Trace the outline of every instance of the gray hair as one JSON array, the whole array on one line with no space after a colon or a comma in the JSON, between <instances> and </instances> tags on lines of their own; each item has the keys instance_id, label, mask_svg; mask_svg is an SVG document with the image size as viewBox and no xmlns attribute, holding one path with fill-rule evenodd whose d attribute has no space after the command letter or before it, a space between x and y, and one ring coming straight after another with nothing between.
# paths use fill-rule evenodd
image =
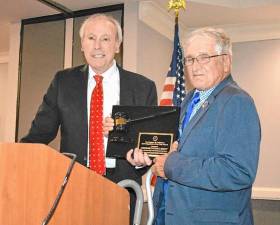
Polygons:
<instances>
[{"instance_id":1,"label":"gray hair","mask_svg":"<svg viewBox=\"0 0 280 225\"><path fill-rule=\"evenodd\" d=\"M117 34L116 36L119 43L120 45L122 42L122 38L123 40L122 33L122 29L118 21L111 16L109 15L99 13L97 14L92 15L89 17L83 22L79 31L80 38L83 39L85 31L85 28L87 24L97 18L103 18L107 20L113 24L116 28Z\"/></svg>"},{"instance_id":2,"label":"gray hair","mask_svg":"<svg viewBox=\"0 0 280 225\"><path fill-rule=\"evenodd\" d=\"M188 46L193 38L198 36L209 37L214 39L216 43L215 49L217 54L227 54L232 55L232 44L230 39L223 29L210 27L205 27L193 31L189 34L187 35L186 39L185 46Z\"/></svg>"}]
</instances>

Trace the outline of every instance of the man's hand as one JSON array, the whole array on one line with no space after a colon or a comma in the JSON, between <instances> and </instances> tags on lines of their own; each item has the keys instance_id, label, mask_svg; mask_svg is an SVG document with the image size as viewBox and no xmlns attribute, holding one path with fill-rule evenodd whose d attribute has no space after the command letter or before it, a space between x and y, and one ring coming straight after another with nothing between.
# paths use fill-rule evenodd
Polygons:
<instances>
[{"instance_id":1,"label":"man's hand","mask_svg":"<svg viewBox=\"0 0 280 225\"><path fill-rule=\"evenodd\" d=\"M142 167L146 166L150 166L152 163L152 161L147 154L148 153L144 153L141 149L135 148L134 150L132 149L127 152L127 154L126 159L134 166Z\"/></svg>"},{"instance_id":2,"label":"man's hand","mask_svg":"<svg viewBox=\"0 0 280 225\"><path fill-rule=\"evenodd\" d=\"M157 157L153 160L154 164L152 167L152 172L157 176L159 176L165 179L167 179L164 172L164 168L165 162L170 153L176 151L178 147L178 143L176 140L172 145L169 153Z\"/></svg>"},{"instance_id":3,"label":"man's hand","mask_svg":"<svg viewBox=\"0 0 280 225\"><path fill-rule=\"evenodd\" d=\"M109 131L112 131L114 126L114 120L110 117L105 117L104 121L103 122L103 134L106 136L108 136Z\"/></svg>"}]
</instances>

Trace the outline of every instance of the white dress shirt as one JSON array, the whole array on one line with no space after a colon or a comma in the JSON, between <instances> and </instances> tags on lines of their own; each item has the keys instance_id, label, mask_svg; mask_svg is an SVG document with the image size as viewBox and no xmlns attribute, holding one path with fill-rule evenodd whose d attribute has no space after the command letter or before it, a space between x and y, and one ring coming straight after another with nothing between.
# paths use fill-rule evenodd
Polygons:
<instances>
[{"instance_id":1,"label":"white dress shirt","mask_svg":"<svg viewBox=\"0 0 280 225\"><path fill-rule=\"evenodd\" d=\"M115 60L114 60L112 66L106 71L102 74L97 74L102 76L103 78L102 85L103 83L103 119L106 117L110 116L111 118L112 106L115 105L119 105L120 99L120 76L118 68L117 68ZM90 106L91 96L96 84L94 77L96 74L90 66L89 67L88 85L87 90L87 103L88 123L89 125L90 110ZM114 168L115 166L115 159L109 158L105 158L106 168ZM104 147L105 153L104 153L106 156L107 142L108 138L104 136ZM88 130L88 149L87 166L89 166L89 127Z\"/></svg>"}]
</instances>

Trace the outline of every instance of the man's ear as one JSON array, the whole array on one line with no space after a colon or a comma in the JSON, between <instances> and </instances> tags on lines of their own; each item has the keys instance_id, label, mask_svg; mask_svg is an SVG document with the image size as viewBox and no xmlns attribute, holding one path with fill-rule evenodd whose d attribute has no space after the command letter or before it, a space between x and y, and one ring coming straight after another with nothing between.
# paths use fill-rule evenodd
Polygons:
<instances>
[{"instance_id":1,"label":"man's ear","mask_svg":"<svg viewBox=\"0 0 280 225\"><path fill-rule=\"evenodd\" d=\"M224 58L223 60L224 72L227 74L231 71L232 59L231 55L227 54L228 55L224 55L223 58Z\"/></svg>"},{"instance_id":2,"label":"man's ear","mask_svg":"<svg viewBox=\"0 0 280 225\"><path fill-rule=\"evenodd\" d=\"M81 52L85 51L84 50L83 45L83 39L81 39L80 43L81 41Z\"/></svg>"},{"instance_id":3,"label":"man's ear","mask_svg":"<svg viewBox=\"0 0 280 225\"><path fill-rule=\"evenodd\" d=\"M119 53L120 51L120 45L122 45L118 42L116 45L115 49L115 53Z\"/></svg>"}]
</instances>

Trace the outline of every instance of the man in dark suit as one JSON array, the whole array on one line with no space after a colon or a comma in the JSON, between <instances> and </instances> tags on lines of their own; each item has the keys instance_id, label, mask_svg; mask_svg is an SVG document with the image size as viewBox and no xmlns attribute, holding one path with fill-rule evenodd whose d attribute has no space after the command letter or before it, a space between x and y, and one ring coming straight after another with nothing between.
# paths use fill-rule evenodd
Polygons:
<instances>
[{"instance_id":1,"label":"man in dark suit","mask_svg":"<svg viewBox=\"0 0 280 225\"><path fill-rule=\"evenodd\" d=\"M192 32L188 38L184 47L186 72L194 90L189 92L181 106L180 138L179 143L175 142L172 151L168 154L155 158L154 162L153 171L158 177L154 193L155 225L175 225L179 224L190 225L253 225L253 220L251 204L251 195L252 187L257 171L261 134L259 119L253 100L245 91L241 89L233 79L231 75L232 48L230 40L222 30L211 28L203 28ZM149 165L153 162L137 148L134 153L134 160L131 156L132 151L128 152L127 158L134 166Z\"/></svg>"},{"instance_id":2,"label":"man in dark suit","mask_svg":"<svg viewBox=\"0 0 280 225\"><path fill-rule=\"evenodd\" d=\"M47 144L55 138L60 126L61 134L60 151L73 153L77 155L77 161L85 166L90 167L90 162L89 126L91 103L91 97L97 85L94 76L102 76L103 92L103 118L109 116L112 109L112 105L157 105L157 97L155 83L141 75L130 72L123 69L116 65L114 58L115 54L119 52L119 48L122 41L122 31L118 22L113 18L103 14L96 14L85 20L80 30L81 43L83 52L88 65L79 66L61 71L56 74L45 95L33 122L28 134L20 140L21 142L38 143L43 143ZM110 158L106 157L105 161L106 167L106 171L104 175L109 179L115 182L125 179L132 179L141 184L141 177L145 171L145 169L136 170L125 160ZM106 152L106 137L104 137L104 149Z\"/></svg>"}]
</instances>

